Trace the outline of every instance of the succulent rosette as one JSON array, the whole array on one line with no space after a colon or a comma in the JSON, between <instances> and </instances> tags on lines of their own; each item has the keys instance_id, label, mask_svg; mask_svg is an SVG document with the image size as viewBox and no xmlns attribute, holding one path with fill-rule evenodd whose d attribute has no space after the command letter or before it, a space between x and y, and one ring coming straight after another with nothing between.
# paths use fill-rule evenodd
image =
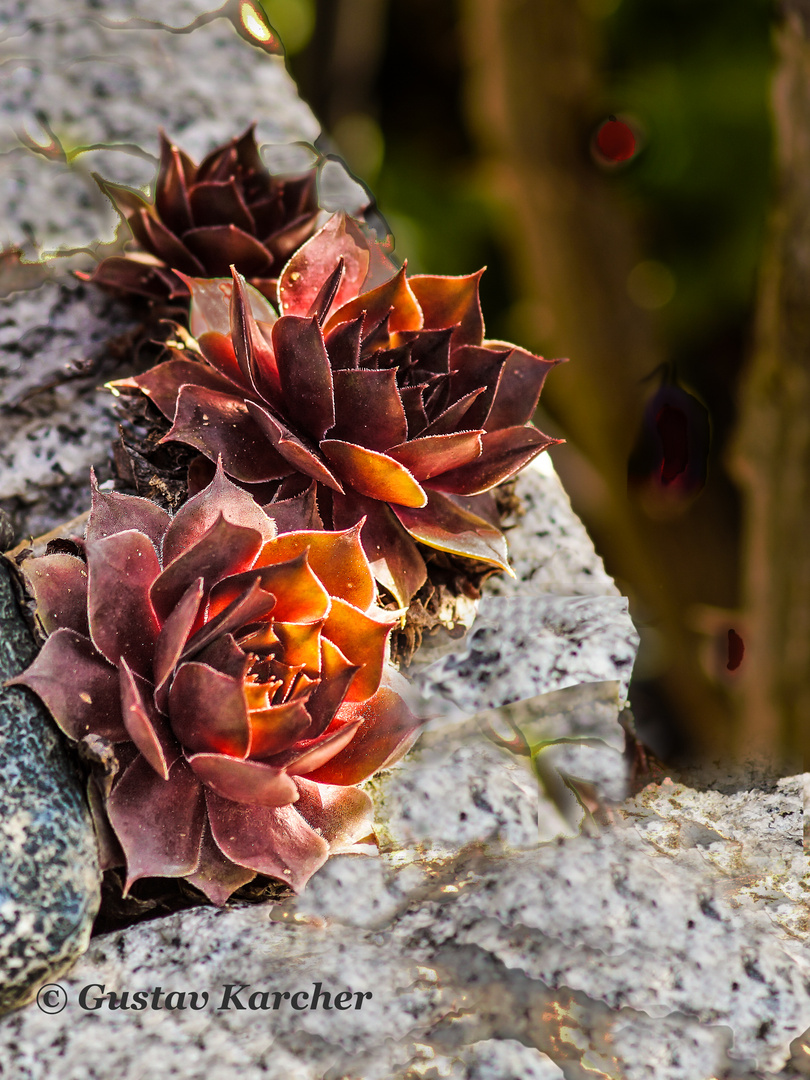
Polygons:
<instances>
[{"instance_id":1,"label":"succulent rosette","mask_svg":"<svg viewBox=\"0 0 810 1080\"><path fill-rule=\"evenodd\" d=\"M315 169L295 177L273 177L262 162L252 126L243 134L216 148L198 164L161 134L160 163L152 202L130 188L97 178L103 192L108 196L133 235L136 248L125 256L112 256L102 261L91 276L79 275L100 285L157 298L188 296L187 287L175 271L204 278L228 274L232 264L266 296L275 297L277 275L294 250L314 233L318 211Z\"/></svg>"},{"instance_id":2,"label":"succulent rosette","mask_svg":"<svg viewBox=\"0 0 810 1080\"><path fill-rule=\"evenodd\" d=\"M464 277L412 275L383 262L379 251L352 220L337 214L285 264L277 286L280 316L234 271L233 281L187 280L192 296L190 328L199 352L179 353L142 375L112 385L144 392L173 424L165 439L185 442L214 462L220 455L227 475L270 498L315 497L321 523L343 530L363 521L362 542L378 581L404 606L426 580L426 565L416 543L509 570L507 548L490 491L555 441L530 424L546 374L556 364L504 342L485 340L478 288L480 273Z\"/></svg>"},{"instance_id":3,"label":"succulent rosette","mask_svg":"<svg viewBox=\"0 0 810 1080\"><path fill-rule=\"evenodd\" d=\"M300 888L333 850L345 850L371 832L370 799L355 785L401 756L415 739L418 724L397 692L403 681L385 657L391 622L375 604L376 586L356 528L335 532L297 530L278 535L273 519L219 471L210 485L186 503L173 517L144 498L95 490L86 535L73 554L63 551L25 560L23 567L47 640L31 667L11 681L29 687L42 699L63 731L97 759L113 761L113 770L92 776L89 789L106 867L126 864L127 888L137 879L154 876L184 878L218 904L259 873Z\"/></svg>"}]
</instances>

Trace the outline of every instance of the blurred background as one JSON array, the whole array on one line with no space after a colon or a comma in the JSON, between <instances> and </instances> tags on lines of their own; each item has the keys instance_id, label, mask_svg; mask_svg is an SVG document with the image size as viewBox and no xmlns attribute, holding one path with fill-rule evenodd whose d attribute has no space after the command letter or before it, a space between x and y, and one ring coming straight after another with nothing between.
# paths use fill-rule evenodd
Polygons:
<instances>
[{"instance_id":1,"label":"blurred background","mask_svg":"<svg viewBox=\"0 0 810 1080\"><path fill-rule=\"evenodd\" d=\"M416 272L463 274L487 265L481 288L488 337L513 341L547 356L571 357L548 378L536 422L545 432L568 440L551 455L574 505L630 603L642 640L630 698L643 739L665 760L763 756L793 769L807 730L810 566L806 569L810 398L805 402L806 326L801 240L810 219L810 197L800 181L810 64L800 0L517 0L262 0L286 47L289 68L325 129L324 149L337 151L373 193L396 238L396 252ZM596 134L611 114L632 128L637 150L630 160L611 164L595 150ZM679 457L680 481L662 493L662 455ZM707 409L712 437L697 432Z\"/></svg>"}]
</instances>

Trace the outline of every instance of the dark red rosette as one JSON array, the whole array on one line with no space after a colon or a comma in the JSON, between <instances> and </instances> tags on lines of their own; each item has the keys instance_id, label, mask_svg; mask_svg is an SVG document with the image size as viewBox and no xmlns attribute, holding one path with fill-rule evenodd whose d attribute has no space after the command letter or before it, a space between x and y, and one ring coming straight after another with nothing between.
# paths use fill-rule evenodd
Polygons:
<instances>
[{"instance_id":1,"label":"dark red rosette","mask_svg":"<svg viewBox=\"0 0 810 1080\"><path fill-rule=\"evenodd\" d=\"M216 148L198 164L161 134L161 156L152 202L130 188L97 178L103 192L109 197L136 241L126 256L112 256L102 261L92 275L78 275L103 286L156 298L188 297L188 290L178 273L202 277L217 277L228 273L232 264L264 295L275 298L277 275L292 253L314 232L318 211L315 168L297 177L272 176L261 159L252 125L245 133Z\"/></svg>"},{"instance_id":2,"label":"dark red rosette","mask_svg":"<svg viewBox=\"0 0 810 1080\"><path fill-rule=\"evenodd\" d=\"M119 766L110 786L91 779L90 794L106 867L125 863L127 884L151 876L185 878L218 904L258 873L277 878L298 891L333 851L346 849L371 832L371 802L355 785L400 757L415 739L418 724L396 690L403 682L385 657L391 622L376 605L376 586L355 526L339 532L297 530L278 535L274 521L219 470L211 484L184 505L173 517L146 499L94 490L82 557L62 552L29 559L22 565L47 641L31 667L11 681L34 690L70 739L113 752Z\"/></svg>"},{"instance_id":3,"label":"dark red rosette","mask_svg":"<svg viewBox=\"0 0 810 1080\"><path fill-rule=\"evenodd\" d=\"M192 293L191 330L199 351L179 353L143 375L112 384L115 389L137 389L146 394L173 424L165 438L194 446L213 463L220 455L226 472L262 500L299 498L330 528L347 529L363 521L361 540L376 577L404 607L426 579L426 566L415 542L509 570L507 550L490 490L515 473L555 441L530 424L547 371L559 361L537 357L509 343L485 340L478 288L480 272L466 277L407 276L405 268L396 271L354 221L339 213L297 251L283 269L277 290L280 316L235 272L232 281L186 280Z\"/></svg>"}]
</instances>

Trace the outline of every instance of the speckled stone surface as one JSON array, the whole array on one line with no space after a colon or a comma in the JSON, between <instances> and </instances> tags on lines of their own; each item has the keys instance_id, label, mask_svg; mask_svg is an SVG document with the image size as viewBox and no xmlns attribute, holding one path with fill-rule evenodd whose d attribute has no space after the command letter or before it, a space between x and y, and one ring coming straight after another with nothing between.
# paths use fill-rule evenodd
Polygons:
<instances>
[{"instance_id":1,"label":"speckled stone surface","mask_svg":"<svg viewBox=\"0 0 810 1080\"><path fill-rule=\"evenodd\" d=\"M19 673L33 658L36 648L22 621L12 592L9 567L0 557L0 795L0 1011L23 1003L46 977L54 977L71 964L86 948L99 900L100 878L94 832L84 800L83 784L72 757L44 708L30 692L17 687L3 688L3 681Z\"/></svg>"},{"instance_id":2,"label":"speckled stone surface","mask_svg":"<svg viewBox=\"0 0 810 1080\"><path fill-rule=\"evenodd\" d=\"M69 997L64 1012L51 1017L30 1006L0 1020L0 1061L13 1061L13 1079L134 1080L148 1074L179 1078L290 1077L294 1080L415 1080L419 1078L581 1080L796 1080L805 1075L801 1035L810 1027L806 866L801 847L801 777L758 789L707 792L672 782L646 789L624 804L610 827L517 851L474 843L437 859L404 840L384 859L349 854L330 859L297 902L224 911L201 908L99 938L63 983ZM80 994L86 986L86 1005L111 992L148 990L147 1007L160 986L159 1010L82 1009ZM169 991L208 993L208 1002L196 1010L176 996L166 1008ZM359 1009L336 1010L336 993L366 994ZM501 834L520 828L521 809L503 807ZM443 835L454 808L434 809L436 835ZM316 982L333 1008L311 1007ZM244 985L239 1008L223 989Z\"/></svg>"}]
</instances>

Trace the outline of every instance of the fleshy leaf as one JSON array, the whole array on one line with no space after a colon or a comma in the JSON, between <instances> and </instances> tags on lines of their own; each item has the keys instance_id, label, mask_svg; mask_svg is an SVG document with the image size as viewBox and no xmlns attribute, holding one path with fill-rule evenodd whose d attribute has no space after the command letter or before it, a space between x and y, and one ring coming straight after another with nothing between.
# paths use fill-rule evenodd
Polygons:
<instances>
[{"instance_id":1,"label":"fleshy leaf","mask_svg":"<svg viewBox=\"0 0 810 1080\"><path fill-rule=\"evenodd\" d=\"M256 580L264 591L275 596L276 602L273 612L273 618L285 622L311 622L323 618L328 612L330 605L329 595L310 567L305 552L284 562L255 568L248 573L236 575L223 579L211 592L209 612L212 617L245 591L252 580Z\"/></svg>"},{"instance_id":2,"label":"fleshy leaf","mask_svg":"<svg viewBox=\"0 0 810 1080\"><path fill-rule=\"evenodd\" d=\"M297 429L319 440L335 421L334 399L331 368L317 317L307 318L284 315L274 325L272 331L273 344L286 411Z\"/></svg>"},{"instance_id":3,"label":"fleshy leaf","mask_svg":"<svg viewBox=\"0 0 810 1080\"><path fill-rule=\"evenodd\" d=\"M241 680L226 675L202 663L191 662L181 664L176 673L169 692L169 712L172 729L186 750L206 754L225 754L238 758L246 757L249 743L249 731L246 704Z\"/></svg>"},{"instance_id":4,"label":"fleshy leaf","mask_svg":"<svg viewBox=\"0 0 810 1080\"><path fill-rule=\"evenodd\" d=\"M399 507L393 508L402 525L417 540L429 546L463 556L494 564L514 576L513 572L509 566L506 540L502 533L487 521L461 508L448 497L436 491L428 491L428 504L422 509Z\"/></svg>"},{"instance_id":5,"label":"fleshy leaf","mask_svg":"<svg viewBox=\"0 0 810 1080\"><path fill-rule=\"evenodd\" d=\"M376 287L355 297L337 309L326 324L326 332L340 324L351 320L364 313L363 336L367 337L371 329L390 312L388 327L390 333L417 330L421 328L423 324L421 308L409 285L409 280L406 275L406 268L404 265L391 279Z\"/></svg>"},{"instance_id":6,"label":"fleshy leaf","mask_svg":"<svg viewBox=\"0 0 810 1080\"><path fill-rule=\"evenodd\" d=\"M273 808L246 805L219 798L210 790L206 795L212 833L220 849L234 862L283 881L296 891L300 891L314 872L326 861L329 851L328 843L309 826L293 806Z\"/></svg>"},{"instance_id":7,"label":"fleshy leaf","mask_svg":"<svg viewBox=\"0 0 810 1080\"><path fill-rule=\"evenodd\" d=\"M137 674L147 677L152 675L152 656L160 627L150 597L150 589L160 573L160 565L152 542L141 531L127 530L87 544L89 626L93 643L106 659L116 665L123 656Z\"/></svg>"},{"instance_id":8,"label":"fleshy leaf","mask_svg":"<svg viewBox=\"0 0 810 1080\"><path fill-rule=\"evenodd\" d=\"M303 701L299 699L294 701L249 712L248 720L250 729L249 756L254 759L267 757L285 750L301 738L311 725L311 718Z\"/></svg>"},{"instance_id":9,"label":"fleshy leaf","mask_svg":"<svg viewBox=\"0 0 810 1080\"><path fill-rule=\"evenodd\" d=\"M458 324L453 336L453 344L457 346L467 344L480 345L484 336L484 326L479 297L479 284L483 269L468 276L457 277L433 275L415 275L410 278L411 287L424 315L424 325L426 329L446 328Z\"/></svg>"},{"instance_id":10,"label":"fleshy leaf","mask_svg":"<svg viewBox=\"0 0 810 1080\"><path fill-rule=\"evenodd\" d=\"M145 498L113 492L102 492L97 484L94 472L91 468L91 511L86 528L86 541L91 542L127 530L137 530L150 538L158 554L161 550L163 537L171 521L169 514L163 509Z\"/></svg>"},{"instance_id":11,"label":"fleshy leaf","mask_svg":"<svg viewBox=\"0 0 810 1080\"><path fill-rule=\"evenodd\" d=\"M427 496L420 485L406 468L384 454L340 440L330 439L321 442L321 449L328 460L334 464L339 477L362 494L387 502L413 507L425 506Z\"/></svg>"},{"instance_id":12,"label":"fleshy leaf","mask_svg":"<svg viewBox=\"0 0 810 1080\"><path fill-rule=\"evenodd\" d=\"M275 449L291 467L335 490L342 490L340 483L316 454L286 427L278 421L265 409L252 401L248 401L247 406L249 413Z\"/></svg>"},{"instance_id":13,"label":"fleshy leaf","mask_svg":"<svg viewBox=\"0 0 810 1080\"><path fill-rule=\"evenodd\" d=\"M36 601L36 614L46 634L51 634L60 628L71 629L85 636L89 636L87 609L87 569L82 559L65 553L56 553L27 559L21 564L28 586Z\"/></svg>"},{"instance_id":14,"label":"fleshy leaf","mask_svg":"<svg viewBox=\"0 0 810 1080\"><path fill-rule=\"evenodd\" d=\"M150 695L142 693L136 677L122 657L120 669L121 707L124 725L130 737L148 763L162 779L168 780L170 768L180 756L180 747L166 729L166 721L149 702ZM144 689L148 689L149 684L144 684Z\"/></svg>"},{"instance_id":15,"label":"fleshy leaf","mask_svg":"<svg viewBox=\"0 0 810 1080\"><path fill-rule=\"evenodd\" d=\"M228 395L240 395L244 392L234 383L224 375L198 360L178 359L171 359L150 369L141 375L115 381L109 385L114 389L124 389L137 388L152 400L157 407L170 421L174 419L179 394L182 387L189 384Z\"/></svg>"},{"instance_id":16,"label":"fleshy leaf","mask_svg":"<svg viewBox=\"0 0 810 1080\"><path fill-rule=\"evenodd\" d=\"M290 471L286 462L274 450L248 411L244 399L200 386L186 385L180 391L172 427L162 441L178 441L194 447L213 460L221 457L226 471L237 479L250 483L257 483L282 477Z\"/></svg>"},{"instance_id":17,"label":"fleshy leaf","mask_svg":"<svg viewBox=\"0 0 810 1080\"><path fill-rule=\"evenodd\" d=\"M217 521L220 515L233 524L258 531L265 542L276 535L275 525L247 492L237 486L225 476L219 465L214 478L207 487L186 502L174 516L165 537L163 546L164 566L168 564L202 537Z\"/></svg>"},{"instance_id":18,"label":"fleshy leaf","mask_svg":"<svg viewBox=\"0 0 810 1080\"><path fill-rule=\"evenodd\" d=\"M212 903L218 906L224 905L235 890L251 881L256 876L255 871L235 864L224 855L215 842L211 834L210 826L206 820L200 852L199 864L195 872L186 876L187 881L205 894Z\"/></svg>"},{"instance_id":19,"label":"fleshy leaf","mask_svg":"<svg viewBox=\"0 0 810 1080\"><path fill-rule=\"evenodd\" d=\"M483 493L513 475L546 448L561 441L547 436L533 427L512 427L484 433L481 440L482 446L480 457L470 463L436 476L430 481L430 486L445 492L471 495Z\"/></svg>"},{"instance_id":20,"label":"fleshy leaf","mask_svg":"<svg viewBox=\"0 0 810 1080\"><path fill-rule=\"evenodd\" d=\"M499 347L511 349L505 365L489 415L483 426L490 431L511 427L528 423L533 417L546 376L551 369L566 361L562 359L547 360L499 341L488 341L487 347Z\"/></svg>"},{"instance_id":21,"label":"fleshy leaf","mask_svg":"<svg viewBox=\"0 0 810 1080\"><path fill-rule=\"evenodd\" d=\"M279 755L276 760L284 759L284 767L290 777L307 774L323 766L345 748L351 741L362 721L358 720L343 725L322 736L312 744L297 747L286 754Z\"/></svg>"},{"instance_id":22,"label":"fleshy leaf","mask_svg":"<svg viewBox=\"0 0 810 1080\"><path fill-rule=\"evenodd\" d=\"M368 838L373 833L373 804L367 793L357 788L315 783L304 777L296 777L295 781L300 793L295 809L329 844L331 855L352 850L355 844Z\"/></svg>"},{"instance_id":23,"label":"fleshy leaf","mask_svg":"<svg viewBox=\"0 0 810 1080\"><path fill-rule=\"evenodd\" d=\"M346 696L346 701L359 701L371 697L380 684L385 656L385 644L392 628L392 621L374 618L342 600L335 598L321 634L333 643L351 664L358 666L359 670L352 681ZM379 611L380 616L387 614Z\"/></svg>"},{"instance_id":24,"label":"fleshy leaf","mask_svg":"<svg viewBox=\"0 0 810 1080\"><path fill-rule=\"evenodd\" d=\"M345 440L374 450L383 451L404 441L407 436L407 421L397 385L395 370L344 369L333 372L336 422L330 430L330 438Z\"/></svg>"},{"instance_id":25,"label":"fleshy leaf","mask_svg":"<svg viewBox=\"0 0 810 1080\"><path fill-rule=\"evenodd\" d=\"M320 531L304 531L285 533L264 544L254 566L259 567L285 561L307 550L309 564L331 596L341 597L362 610L367 610L375 601L376 591L370 565L360 542L360 527L357 525L338 532Z\"/></svg>"},{"instance_id":26,"label":"fleshy leaf","mask_svg":"<svg viewBox=\"0 0 810 1080\"><path fill-rule=\"evenodd\" d=\"M369 268L369 253L366 241L356 224L341 211L329 219L320 231L298 249L284 268L280 276L278 289L280 310L285 314L305 315L311 308L324 282L334 270L340 258L344 259L344 273L333 303L339 306L359 293Z\"/></svg>"},{"instance_id":27,"label":"fleshy leaf","mask_svg":"<svg viewBox=\"0 0 810 1080\"><path fill-rule=\"evenodd\" d=\"M127 865L127 889L136 880L147 876L182 877L194 872L198 866L205 812L203 789L182 757L171 768L168 781L162 779L140 755L127 768L116 784L106 805L110 822L124 851Z\"/></svg>"},{"instance_id":28,"label":"fleshy leaf","mask_svg":"<svg viewBox=\"0 0 810 1080\"><path fill-rule=\"evenodd\" d=\"M165 714L168 706L168 681L182 654L198 615L204 591L204 578L198 577L188 588L166 619L162 627L156 643L153 663L155 687L155 703Z\"/></svg>"},{"instance_id":29,"label":"fleshy leaf","mask_svg":"<svg viewBox=\"0 0 810 1080\"><path fill-rule=\"evenodd\" d=\"M422 722L411 713L398 693L390 687L382 686L370 700L356 705L345 704L338 715L341 720L361 721L359 729L345 748L324 765L308 774L307 779L319 783L348 785L360 783L377 771L392 764L402 756L416 739Z\"/></svg>"},{"instance_id":30,"label":"fleshy leaf","mask_svg":"<svg viewBox=\"0 0 810 1080\"><path fill-rule=\"evenodd\" d=\"M239 759L226 755L211 753L197 753L188 758L188 762L198 779L208 788L224 799L253 806L276 808L288 805L297 799L298 791L290 777L281 769L256 761Z\"/></svg>"},{"instance_id":31,"label":"fleshy leaf","mask_svg":"<svg viewBox=\"0 0 810 1080\"><path fill-rule=\"evenodd\" d=\"M418 481L424 481L450 470L467 464L481 455L481 433L476 431L466 431L452 434L427 436L409 441L388 450L388 455L407 468Z\"/></svg>"},{"instance_id":32,"label":"fleshy leaf","mask_svg":"<svg viewBox=\"0 0 810 1080\"><path fill-rule=\"evenodd\" d=\"M231 265L235 265L239 271L247 276L257 275L269 268L271 262L269 252L262 243L234 225L201 226L185 232L183 242L187 248L214 277L226 276ZM182 267L185 273L195 273L188 270ZM197 276L205 276L197 270Z\"/></svg>"},{"instance_id":33,"label":"fleshy leaf","mask_svg":"<svg viewBox=\"0 0 810 1080\"><path fill-rule=\"evenodd\" d=\"M9 681L7 685L25 685L40 697L61 729L73 740L78 741L88 734L95 734L112 742L126 741L128 737L121 715L118 671L97 652L89 639L71 629L58 629L48 637L34 661L26 670Z\"/></svg>"}]
</instances>

